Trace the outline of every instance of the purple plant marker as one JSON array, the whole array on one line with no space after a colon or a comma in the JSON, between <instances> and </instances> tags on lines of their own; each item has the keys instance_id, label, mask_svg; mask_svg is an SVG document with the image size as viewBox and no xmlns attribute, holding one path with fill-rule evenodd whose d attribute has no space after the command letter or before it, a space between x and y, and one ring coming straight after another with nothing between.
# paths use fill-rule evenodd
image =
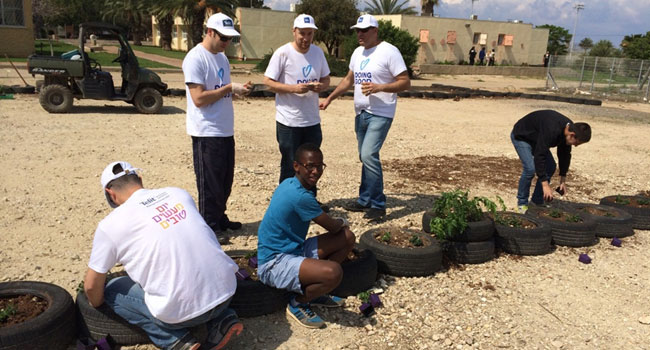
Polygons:
<instances>
[{"instance_id":1,"label":"purple plant marker","mask_svg":"<svg viewBox=\"0 0 650 350\"><path fill-rule=\"evenodd\" d=\"M615 237L614 237L611 242L611 245L618 247L621 247L622 242L619 238Z\"/></svg>"},{"instance_id":2,"label":"purple plant marker","mask_svg":"<svg viewBox=\"0 0 650 350\"><path fill-rule=\"evenodd\" d=\"M95 345L96 346L98 350L111 350L111 346L110 346L108 341L106 337L99 339Z\"/></svg>"},{"instance_id":3,"label":"purple plant marker","mask_svg":"<svg viewBox=\"0 0 650 350\"><path fill-rule=\"evenodd\" d=\"M592 259L586 254L584 253L579 255L579 261L585 264L587 264L591 263Z\"/></svg>"},{"instance_id":4,"label":"purple plant marker","mask_svg":"<svg viewBox=\"0 0 650 350\"><path fill-rule=\"evenodd\" d=\"M248 265L252 268L257 268L258 266L258 260L257 256L253 256L248 259Z\"/></svg>"},{"instance_id":5,"label":"purple plant marker","mask_svg":"<svg viewBox=\"0 0 650 350\"><path fill-rule=\"evenodd\" d=\"M382 303L378 295L374 294L371 294L369 297L369 301L373 307L374 308L376 308L382 305Z\"/></svg>"},{"instance_id":6,"label":"purple plant marker","mask_svg":"<svg viewBox=\"0 0 650 350\"><path fill-rule=\"evenodd\" d=\"M374 307L369 303L363 303L359 308L362 313L365 317L368 317L374 314Z\"/></svg>"},{"instance_id":7,"label":"purple plant marker","mask_svg":"<svg viewBox=\"0 0 650 350\"><path fill-rule=\"evenodd\" d=\"M236 274L236 278L239 280L245 280L251 277L250 276L250 275L246 269L242 268L241 268L234 274Z\"/></svg>"}]
</instances>

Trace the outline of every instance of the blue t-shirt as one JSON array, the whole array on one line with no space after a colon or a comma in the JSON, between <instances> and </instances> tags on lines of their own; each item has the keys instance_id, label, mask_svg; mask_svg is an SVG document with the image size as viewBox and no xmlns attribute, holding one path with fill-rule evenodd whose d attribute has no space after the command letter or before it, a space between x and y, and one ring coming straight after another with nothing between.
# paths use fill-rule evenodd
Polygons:
<instances>
[{"instance_id":1,"label":"blue t-shirt","mask_svg":"<svg viewBox=\"0 0 650 350\"><path fill-rule=\"evenodd\" d=\"M323 213L312 192L304 188L296 176L285 180L276 188L258 231L258 264L262 265L271 260L279 253L283 253L302 256L304 242L310 225L310 221Z\"/></svg>"}]
</instances>

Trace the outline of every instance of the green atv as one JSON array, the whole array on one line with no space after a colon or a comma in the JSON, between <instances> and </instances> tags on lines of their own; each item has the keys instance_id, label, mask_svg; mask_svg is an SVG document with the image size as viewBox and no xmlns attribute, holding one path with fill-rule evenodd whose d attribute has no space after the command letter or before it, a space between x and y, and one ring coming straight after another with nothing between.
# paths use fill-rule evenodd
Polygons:
<instances>
[{"instance_id":1,"label":"green atv","mask_svg":"<svg viewBox=\"0 0 650 350\"><path fill-rule=\"evenodd\" d=\"M80 25L79 34L80 42L79 49L62 54L61 57L38 55L31 55L28 59L28 70L34 77L37 73L44 75L44 81L40 90L39 101L42 107L50 113L65 113L70 111L74 98L80 99L85 98L100 100L120 100L133 104L140 113L154 114L159 112L163 104L162 94L167 90L167 84L163 83L158 75L149 69L140 68L137 60L122 30L118 27L112 25L97 23L85 23ZM113 62L119 62L121 67L122 84L119 88L115 88L111 74L102 70L101 65L87 54L84 49L85 39L91 34L96 34L102 38L115 39L119 41L120 45L118 56Z\"/></svg>"}]
</instances>

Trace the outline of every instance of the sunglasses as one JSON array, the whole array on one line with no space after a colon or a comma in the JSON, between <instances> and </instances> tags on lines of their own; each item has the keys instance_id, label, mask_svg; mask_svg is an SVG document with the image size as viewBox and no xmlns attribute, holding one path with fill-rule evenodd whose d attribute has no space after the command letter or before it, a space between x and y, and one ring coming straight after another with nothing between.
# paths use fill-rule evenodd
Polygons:
<instances>
[{"instance_id":1,"label":"sunglasses","mask_svg":"<svg viewBox=\"0 0 650 350\"><path fill-rule=\"evenodd\" d=\"M307 164L297 163L301 166L305 168L308 172L312 172L315 170L319 171L317 172L321 172L326 168L326 164L325 163L317 164Z\"/></svg>"},{"instance_id":2,"label":"sunglasses","mask_svg":"<svg viewBox=\"0 0 650 350\"><path fill-rule=\"evenodd\" d=\"M362 33L366 33L372 28L370 27L361 29L357 28L356 31L357 33L361 32Z\"/></svg>"},{"instance_id":3,"label":"sunglasses","mask_svg":"<svg viewBox=\"0 0 650 350\"><path fill-rule=\"evenodd\" d=\"M216 33L219 37L222 42L226 42L231 40L234 38L232 37L226 36L219 34L221 33L216 32Z\"/></svg>"}]
</instances>

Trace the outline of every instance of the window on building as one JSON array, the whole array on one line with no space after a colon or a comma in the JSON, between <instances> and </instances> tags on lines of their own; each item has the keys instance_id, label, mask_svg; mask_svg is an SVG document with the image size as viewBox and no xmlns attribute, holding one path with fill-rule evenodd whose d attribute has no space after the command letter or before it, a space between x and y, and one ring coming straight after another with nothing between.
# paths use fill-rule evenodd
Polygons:
<instances>
[{"instance_id":1,"label":"window on building","mask_svg":"<svg viewBox=\"0 0 650 350\"><path fill-rule=\"evenodd\" d=\"M514 38L514 36L512 35L505 35L504 42L504 46L513 46Z\"/></svg>"},{"instance_id":2,"label":"window on building","mask_svg":"<svg viewBox=\"0 0 650 350\"><path fill-rule=\"evenodd\" d=\"M23 26L25 25L24 21L23 0L0 0L0 25L5 26Z\"/></svg>"},{"instance_id":3,"label":"window on building","mask_svg":"<svg viewBox=\"0 0 650 350\"><path fill-rule=\"evenodd\" d=\"M456 42L456 38L457 36L456 31L448 31L447 34L447 43L450 44L455 44Z\"/></svg>"},{"instance_id":4,"label":"window on building","mask_svg":"<svg viewBox=\"0 0 650 350\"><path fill-rule=\"evenodd\" d=\"M474 32L473 40L473 44L478 44L480 39L481 33L476 32L475 34Z\"/></svg>"},{"instance_id":5,"label":"window on building","mask_svg":"<svg viewBox=\"0 0 650 350\"><path fill-rule=\"evenodd\" d=\"M505 34L499 34L498 37L497 45L501 46L504 45Z\"/></svg>"}]
</instances>

